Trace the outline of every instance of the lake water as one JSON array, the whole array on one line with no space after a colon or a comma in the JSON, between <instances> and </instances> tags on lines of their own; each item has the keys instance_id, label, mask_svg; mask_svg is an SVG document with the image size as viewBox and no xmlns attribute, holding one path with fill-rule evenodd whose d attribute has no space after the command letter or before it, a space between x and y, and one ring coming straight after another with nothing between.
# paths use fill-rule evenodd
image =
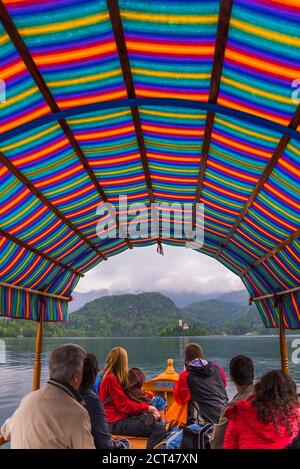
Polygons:
<instances>
[{"instance_id":1,"label":"lake water","mask_svg":"<svg viewBox=\"0 0 300 469\"><path fill-rule=\"evenodd\" d=\"M123 346L128 352L130 366L137 366L143 369L147 377L152 378L165 370L168 357L174 359L174 367L177 372L182 371L184 347L188 342L196 342L202 345L208 358L218 363L225 371L228 378L228 368L230 359L236 354L245 354L251 356L255 364L256 378L269 369L280 367L279 343L278 337L267 336L251 337L211 336L207 337L177 337L155 338L151 337L141 338L44 338L42 364L42 384L48 379L47 364L47 358L52 349L63 343L70 342L83 346L88 352L93 353L98 357L100 367L103 368L107 356L112 347ZM0 365L0 425L11 415L24 395L31 391L33 371L35 340L30 338L11 339L4 339L6 354L6 363ZM300 347L299 335L288 337L290 365L290 372L296 382L300 383L300 364L291 364L292 341L297 340ZM236 390L229 380L228 391L230 398Z\"/></svg>"}]
</instances>

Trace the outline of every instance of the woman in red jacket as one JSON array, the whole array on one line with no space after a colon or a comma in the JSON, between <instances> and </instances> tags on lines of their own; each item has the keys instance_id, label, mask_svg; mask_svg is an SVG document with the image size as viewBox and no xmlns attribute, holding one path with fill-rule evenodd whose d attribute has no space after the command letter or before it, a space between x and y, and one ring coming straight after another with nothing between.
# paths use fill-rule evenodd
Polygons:
<instances>
[{"instance_id":1,"label":"woman in red jacket","mask_svg":"<svg viewBox=\"0 0 300 469\"><path fill-rule=\"evenodd\" d=\"M279 370L274 370L265 374L255 386L254 391L254 395L250 396L246 401L240 401L228 409L225 414L229 421L226 431L224 441L224 449L281 449L288 445L298 433L300 426L300 407L295 383L290 376Z\"/></svg>"},{"instance_id":2,"label":"woman in red jacket","mask_svg":"<svg viewBox=\"0 0 300 469\"><path fill-rule=\"evenodd\" d=\"M102 402L103 402L110 431L113 434L135 436L148 437L147 448L153 448L165 438L165 429L163 425L157 421L160 417L159 411L154 407L145 402L135 402L128 397L125 392L128 386L128 359L126 350L120 347L112 349L107 359L107 365L100 383L99 395ZM148 418L149 414L145 414L145 412L154 415L155 419Z\"/></svg>"}]
</instances>

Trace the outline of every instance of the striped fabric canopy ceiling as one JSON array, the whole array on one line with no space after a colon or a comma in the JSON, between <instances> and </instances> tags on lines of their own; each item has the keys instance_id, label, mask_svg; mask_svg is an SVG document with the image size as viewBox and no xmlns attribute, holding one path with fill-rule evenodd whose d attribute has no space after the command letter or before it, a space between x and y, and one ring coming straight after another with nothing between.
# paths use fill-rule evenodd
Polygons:
<instances>
[{"instance_id":1,"label":"striped fabric canopy ceiling","mask_svg":"<svg viewBox=\"0 0 300 469\"><path fill-rule=\"evenodd\" d=\"M7 284L69 297L81 276L100 262L127 249L156 243L157 238L136 239L124 238L100 240L96 233L98 221L97 207L105 202L117 205L119 195L126 195L130 203L172 202L205 204L204 243L199 251L215 258L241 277L251 296L255 297L300 287L299 204L300 113L296 86L300 87L300 4L292 0L151 0L6 0L0 3L0 85L7 98L0 103L1 126L0 145L0 315L32 319L38 319L38 294L2 285ZM300 291L282 295L285 327L300 328ZM279 327L279 318L273 297L256 302L266 327ZM67 300L46 297L46 320L65 320L67 316ZM184 246L186 240L162 238L165 244ZM143 212L144 229L148 228L149 210Z\"/></svg>"}]
</instances>

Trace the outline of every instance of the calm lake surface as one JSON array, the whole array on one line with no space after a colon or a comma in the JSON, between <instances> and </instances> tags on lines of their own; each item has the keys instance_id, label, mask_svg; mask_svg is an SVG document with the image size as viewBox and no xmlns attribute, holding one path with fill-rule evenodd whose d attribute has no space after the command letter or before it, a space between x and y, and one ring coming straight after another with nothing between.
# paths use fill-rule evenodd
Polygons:
<instances>
[{"instance_id":1,"label":"calm lake surface","mask_svg":"<svg viewBox=\"0 0 300 469\"><path fill-rule=\"evenodd\" d=\"M93 353L98 357L100 367L103 368L107 356L112 347L123 346L128 352L130 366L138 366L143 369L149 379L164 371L166 367L167 358L173 358L176 372L182 371L183 365L183 354L185 345L192 341L202 345L208 358L215 361L223 367L228 377L228 367L230 359L236 354L245 354L251 356L255 364L256 378L269 369L280 367L279 348L279 337L264 336L256 337L244 337L211 336L209 337L179 337L157 338L150 337L142 338L45 338L42 365L42 384L48 379L47 358L52 349L63 343L75 343L84 347L88 352ZM6 351L6 363L0 365L0 425L11 415L24 395L31 391L33 371L35 340L30 338L10 338L4 339ZM291 364L292 341L298 339L298 348L300 344L299 336L288 337L290 365L290 372L296 382L300 384L300 364ZM227 390L230 398L234 392L233 384L229 382Z\"/></svg>"}]
</instances>

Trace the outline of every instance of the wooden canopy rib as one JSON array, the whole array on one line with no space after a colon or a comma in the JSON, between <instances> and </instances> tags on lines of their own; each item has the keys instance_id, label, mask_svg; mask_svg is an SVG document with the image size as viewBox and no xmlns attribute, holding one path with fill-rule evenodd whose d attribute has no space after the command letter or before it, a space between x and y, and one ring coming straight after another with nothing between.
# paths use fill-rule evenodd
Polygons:
<instances>
[{"instance_id":1,"label":"wooden canopy rib","mask_svg":"<svg viewBox=\"0 0 300 469\"><path fill-rule=\"evenodd\" d=\"M136 98L136 95L134 85L128 54L119 6L117 0L107 0L107 5L109 13L120 62L128 98ZM151 203L154 203L153 191L147 155L142 129L141 121L139 111L137 106L132 106L131 111L132 117L135 130L141 159L145 177L149 199Z\"/></svg>"},{"instance_id":2,"label":"wooden canopy rib","mask_svg":"<svg viewBox=\"0 0 300 469\"><path fill-rule=\"evenodd\" d=\"M230 118L239 119L278 133L284 135L288 135L295 140L300 141L300 132L292 128L263 117L233 108L221 105L187 99L174 98L152 97L145 98L143 97L127 99L127 98L104 101L99 101L94 103L82 104L53 113L34 118L28 122L19 125L3 132L0 136L0 143L4 142L19 135L24 132L34 130L38 127L52 123L64 118L67 119L77 116L104 110L110 110L138 106L169 106L181 108L194 109L202 111L219 113Z\"/></svg>"},{"instance_id":3,"label":"wooden canopy rib","mask_svg":"<svg viewBox=\"0 0 300 469\"><path fill-rule=\"evenodd\" d=\"M291 137L285 134L280 140L274 152L257 183L254 189L250 195L241 211L222 244L214 257L218 258L230 241L237 228L243 220L254 201L262 188L274 169L291 139ZM300 123L300 104L296 110L293 117L290 122L288 127L291 128L296 129Z\"/></svg>"},{"instance_id":4,"label":"wooden canopy rib","mask_svg":"<svg viewBox=\"0 0 300 469\"><path fill-rule=\"evenodd\" d=\"M21 173L17 167L0 151L0 162L24 185L45 205L66 225L79 237L93 249L102 259L107 260L107 257L81 232L71 221L66 218L64 214L57 209L48 199L48 198L41 193L28 179L23 173Z\"/></svg>"},{"instance_id":5,"label":"wooden canopy rib","mask_svg":"<svg viewBox=\"0 0 300 469\"><path fill-rule=\"evenodd\" d=\"M268 252L265 255L258 259L252 264L245 269L240 273L240 276L243 276L248 273L251 269L256 267L264 262L270 258L274 255L280 250L289 244L293 241L300 236L300 229L298 229L287 238Z\"/></svg>"},{"instance_id":6,"label":"wooden canopy rib","mask_svg":"<svg viewBox=\"0 0 300 469\"><path fill-rule=\"evenodd\" d=\"M50 293L43 291L36 290L19 286L16 285L3 282L0 282L0 286L4 286L5 287L27 292L39 295L41 296L53 298L61 300L69 301L72 299L69 297L61 296Z\"/></svg>"},{"instance_id":7,"label":"wooden canopy rib","mask_svg":"<svg viewBox=\"0 0 300 469\"><path fill-rule=\"evenodd\" d=\"M54 114L60 111L60 109L46 83L43 78L19 32L9 14L4 4L0 0L0 13L1 21L8 35L15 46L19 54L43 96L51 111ZM109 200L95 175L88 161L78 143L70 127L65 119L59 119L58 122L62 130L66 136L69 142L90 178L104 203L108 203ZM128 246L132 248L128 239L126 239ZM118 227L119 227L118 219L115 220ZM108 260L104 255L103 259ZM113 213L113 218L116 218Z\"/></svg>"},{"instance_id":8,"label":"wooden canopy rib","mask_svg":"<svg viewBox=\"0 0 300 469\"><path fill-rule=\"evenodd\" d=\"M214 55L211 78L209 96L208 102L211 104L217 104L224 60L228 34L230 20L232 7L232 0L220 0L219 14L216 38ZM200 166L195 197L195 204L199 202L201 197L209 150L215 115L215 112L207 112L202 149L201 156ZM193 211L193 225L195 225L196 204Z\"/></svg>"},{"instance_id":9,"label":"wooden canopy rib","mask_svg":"<svg viewBox=\"0 0 300 469\"><path fill-rule=\"evenodd\" d=\"M29 251L30 251L39 256L46 259L50 262L56 265L77 275L81 277L85 277L83 273L71 267L70 266L59 261L53 257L48 255L45 253L34 247L5 231L1 229L0 230L0 236L2 236L6 238L24 248Z\"/></svg>"},{"instance_id":10,"label":"wooden canopy rib","mask_svg":"<svg viewBox=\"0 0 300 469\"><path fill-rule=\"evenodd\" d=\"M300 291L300 284L299 286L286 290L278 292L272 293L265 295L257 297L250 297L251 301L260 301L265 299L272 298L276 296L281 296L286 294L295 293L299 291Z\"/></svg>"}]
</instances>

